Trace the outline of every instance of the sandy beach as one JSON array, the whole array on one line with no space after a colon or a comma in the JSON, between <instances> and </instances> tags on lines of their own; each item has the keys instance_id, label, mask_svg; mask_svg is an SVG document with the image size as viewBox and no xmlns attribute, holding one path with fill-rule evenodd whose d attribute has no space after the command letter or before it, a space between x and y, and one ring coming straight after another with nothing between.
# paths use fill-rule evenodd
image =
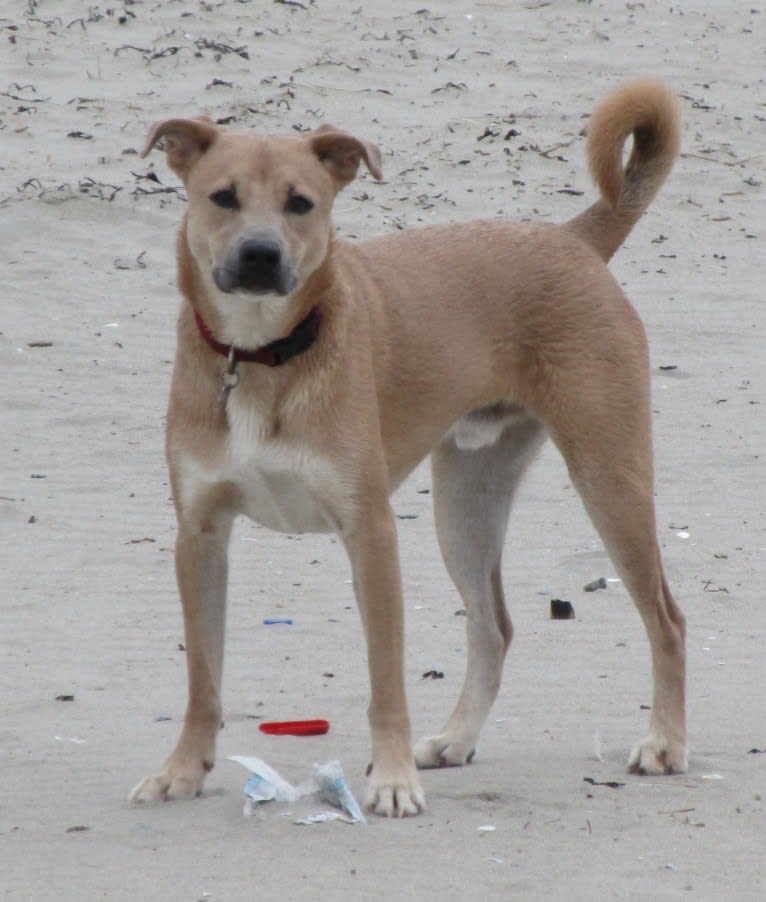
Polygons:
<instances>
[{"instance_id":1,"label":"sandy beach","mask_svg":"<svg viewBox=\"0 0 766 902\"><path fill-rule=\"evenodd\" d=\"M766 723L764 718L766 539L763 450L766 442L765 304L766 8L727 2L508 2L269 0L127 0L122 4L8 0L0 11L0 367L0 899L17 900L432 900L500 899L759 900L766 877ZM226 756L257 754L293 783L306 779L314 763L340 759L352 791L362 799L369 753L366 655L345 553L333 537L279 535L242 520L232 541L223 729L217 765L196 801L135 808L125 801L130 787L157 767L176 741L187 696L182 624L173 570L174 517L164 460L163 431L179 301L175 285L174 239L186 200L161 154L139 158L150 124L162 118L203 113L233 126L267 132L311 129L326 120L377 143L383 152L384 182L363 175L339 196L334 212L339 235L350 240L420 224L499 216L565 221L597 197L585 167L583 129L597 101L622 79L647 73L665 78L682 100L683 153L664 188L610 265L645 322L651 346L658 525L668 578L688 620L689 772L672 778L642 778L626 774L627 751L646 729L652 685L646 636L553 447L546 447L520 491L505 546L505 586L516 633L502 688L471 767L424 772L428 810L410 820L295 825L288 806L269 803L253 818L242 817L245 772ZM438 730L458 695L466 661L462 602L445 573L434 536L427 461L396 494L407 617L407 684L415 737ZM331 732L315 737L264 736L258 721L326 717ZM549 620L550 598L570 600L576 620ZM586 593L583 585L603 576L608 588Z\"/></svg>"}]
</instances>

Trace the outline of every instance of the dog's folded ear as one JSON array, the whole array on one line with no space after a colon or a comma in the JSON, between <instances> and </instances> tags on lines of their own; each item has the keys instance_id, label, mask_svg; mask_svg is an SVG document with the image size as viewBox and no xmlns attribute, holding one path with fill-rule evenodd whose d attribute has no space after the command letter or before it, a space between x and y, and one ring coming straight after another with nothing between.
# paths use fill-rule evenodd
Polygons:
<instances>
[{"instance_id":1,"label":"dog's folded ear","mask_svg":"<svg viewBox=\"0 0 766 902\"><path fill-rule=\"evenodd\" d=\"M218 134L218 129L213 120L205 116L189 119L170 119L155 124L151 129L141 156L145 158L162 139L169 167L183 179L193 165L210 147Z\"/></svg>"},{"instance_id":2,"label":"dog's folded ear","mask_svg":"<svg viewBox=\"0 0 766 902\"><path fill-rule=\"evenodd\" d=\"M360 161L364 161L368 169L376 180L382 180L382 154L375 144L359 139L328 124L324 124L309 135L308 139L314 152L334 177L341 188L351 182L356 177Z\"/></svg>"}]
</instances>

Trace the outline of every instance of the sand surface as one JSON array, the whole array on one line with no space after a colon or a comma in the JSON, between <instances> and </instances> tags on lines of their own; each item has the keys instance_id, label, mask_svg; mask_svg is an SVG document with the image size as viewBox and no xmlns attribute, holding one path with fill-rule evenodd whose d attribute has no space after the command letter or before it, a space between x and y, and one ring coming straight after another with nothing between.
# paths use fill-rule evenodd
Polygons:
<instances>
[{"instance_id":1,"label":"sand surface","mask_svg":"<svg viewBox=\"0 0 766 902\"><path fill-rule=\"evenodd\" d=\"M766 98L766 11L758 3L698 2L309 2L142 0L118 4L7 0L0 11L0 368L0 898L17 900L526 899L762 899L766 864L766 738L764 707L766 612L764 283ZM639 620L619 582L587 595L583 584L614 573L552 447L546 449L523 487L508 535L504 578L516 632L503 686L471 767L424 774L429 809L410 821L297 826L275 805L262 818L242 818L243 773L226 755L260 755L294 782L306 778L314 762L340 758L353 791L361 798L368 755L366 659L344 553L331 537L284 537L242 522L233 538L223 732L217 765L200 800L143 809L127 805L126 792L168 754L178 732L186 694L181 620L173 573L174 520L163 457L163 420L175 339L174 236L185 202L161 155L138 158L150 122L197 112L263 131L306 129L328 120L377 142L384 153L385 183L364 176L339 196L335 216L340 235L355 238L412 225L498 215L563 221L593 200L580 132L597 99L624 76L662 75L683 99L685 149L669 182L612 264L646 323L652 349L659 531L670 581L689 621L689 774L663 779L631 777L623 771L627 751L645 730L650 692L648 648ZM438 730L459 693L465 657L461 602L443 570L433 533L426 465L397 494L408 628L407 679L415 736ZM257 719L327 717L332 731L319 738L264 737ZM546 617L551 596L571 600L578 619L556 623ZM263 626L267 616L292 617L293 626Z\"/></svg>"}]
</instances>

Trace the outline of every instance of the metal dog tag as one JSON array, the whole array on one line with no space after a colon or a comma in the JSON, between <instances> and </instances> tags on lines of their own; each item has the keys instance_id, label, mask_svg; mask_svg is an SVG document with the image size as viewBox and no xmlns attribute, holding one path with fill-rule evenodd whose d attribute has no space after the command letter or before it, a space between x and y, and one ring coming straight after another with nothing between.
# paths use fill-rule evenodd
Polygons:
<instances>
[{"instance_id":1,"label":"metal dog tag","mask_svg":"<svg viewBox=\"0 0 766 902\"><path fill-rule=\"evenodd\" d=\"M234 355L235 351L234 346L231 346L228 359L229 363L227 369L223 370L220 375L220 379L222 388L218 400L219 405L222 411L225 409L228 397L232 390L238 386L240 382L240 375L237 371L237 362Z\"/></svg>"}]
</instances>

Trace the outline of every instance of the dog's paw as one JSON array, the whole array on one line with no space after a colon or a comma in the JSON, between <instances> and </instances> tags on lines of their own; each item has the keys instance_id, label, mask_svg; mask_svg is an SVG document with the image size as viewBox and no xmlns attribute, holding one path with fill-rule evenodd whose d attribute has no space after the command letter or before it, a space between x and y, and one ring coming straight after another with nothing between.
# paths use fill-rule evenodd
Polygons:
<instances>
[{"instance_id":1,"label":"dog's paw","mask_svg":"<svg viewBox=\"0 0 766 902\"><path fill-rule=\"evenodd\" d=\"M670 741L659 734L652 733L636 745L631 752L628 762L628 770L632 773L646 775L679 774L687 771L687 752L683 743Z\"/></svg>"},{"instance_id":2,"label":"dog's paw","mask_svg":"<svg viewBox=\"0 0 766 902\"><path fill-rule=\"evenodd\" d=\"M409 766L397 774L374 766L371 773L367 792L366 803L368 810L378 815L386 817L404 817L417 815L425 809L426 805L424 793L414 766Z\"/></svg>"},{"instance_id":3,"label":"dog's paw","mask_svg":"<svg viewBox=\"0 0 766 902\"><path fill-rule=\"evenodd\" d=\"M169 761L161 771L156 774L146 778L133 788L128 797L128 801L133 804L148 804L173 800L190 800L200 795L206 774L213 766L206 764L198 766L189 765L185 766L174 765Z\"/></svg>"},{"instance_id":4,"label":"dog's paw","mask_svg":"<svg viewBox=\"0 0 766 902\"><path fill-rule=\"evenodd\" d=\"M462 766L471 762L475 753L474 744L452 741L443 734L435 737L425 737L418 741L414 749L414 755L417 767L422 769L443 767Z\"/></svg>"}]
</instances>

